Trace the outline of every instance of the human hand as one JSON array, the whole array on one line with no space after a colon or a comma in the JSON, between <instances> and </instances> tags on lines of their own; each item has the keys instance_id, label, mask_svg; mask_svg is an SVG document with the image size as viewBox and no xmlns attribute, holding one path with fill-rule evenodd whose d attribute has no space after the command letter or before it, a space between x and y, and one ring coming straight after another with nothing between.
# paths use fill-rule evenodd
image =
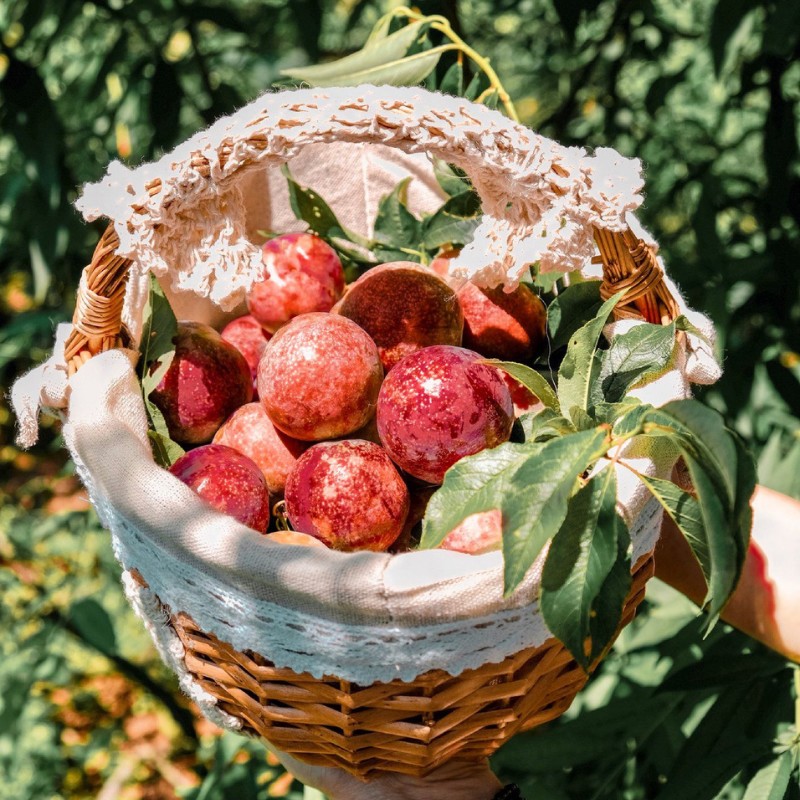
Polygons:
<instances>
[{"instance_id":1,"label":"human hand","mask_svg":"<svg viewBox=\"0 0 800 800\"><path fill-rule=\"evenodd\" d=\"M493 774L486 759L478 761L449 761L424 777L416 777L398 773L384 773L364 782L342 770L330 767L318 767L307 764L270 746L271 750L289 772L302 782L321 791L331 800L433 800L491 800L503 786Z\"/></svg>"}]
</instances>

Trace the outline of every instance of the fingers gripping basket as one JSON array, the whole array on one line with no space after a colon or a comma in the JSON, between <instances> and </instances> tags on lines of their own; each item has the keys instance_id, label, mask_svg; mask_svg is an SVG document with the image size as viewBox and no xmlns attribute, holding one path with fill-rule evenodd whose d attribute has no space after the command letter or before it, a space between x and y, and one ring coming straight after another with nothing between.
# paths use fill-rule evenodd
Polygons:
<instances>
[{"instance_id":1,"label":"fingers gripping basket","mask_svg":"<svg viewBox=\"0 0 800 800\"><path fill-rule=\"evenodd\" d=\"M176 290L210 298L223 309L233 309L261 273L260 249L249 241L242 180L297 156L308 146L336 141L438 156L464 169L481 195L485 214L474 240L454 263L455 273L484 284L515 283L526 265L537 261L542 270L580 269L601 261L606 294L629 288L617 316L659 322L675 317L680 299L663 277L654 246L632 218L641 185L638 165L606 150L593 156L557 145L483 107L422 91L362 87L354 90L297 91L268 95L195 137L157 163L131 172L113 164L105 181L86 190L80 204L87 218L106 216L112 220L81 280L74 324L56 368L70 374L60 393L69 399L65 435L79 471L112 538L128 596L184 688L216 723L270 740L277 747L312 763L340 766L361 777L383 770L423 774L448 759L486 756L514 734L562 714L588 677L546 629L536 606L539 563L510 597L503 597L501 554L473 556L437 551L402 554L342 553L274 544L204 505L188 488L153 463L147 440L147 423L127 344L139 335L149 270ZM620 476L620 505L631 526L635 573L623 620L631 620L650 574L661 514ZM688 338L683 340L674 367L649 388L662 401L685 395L703 357ZM638 469L666 477L672 464L643 454ZM44 404L59 405L42 383ZM362 177L342 174L342 182Z\"/></svg>"}]
</instances>

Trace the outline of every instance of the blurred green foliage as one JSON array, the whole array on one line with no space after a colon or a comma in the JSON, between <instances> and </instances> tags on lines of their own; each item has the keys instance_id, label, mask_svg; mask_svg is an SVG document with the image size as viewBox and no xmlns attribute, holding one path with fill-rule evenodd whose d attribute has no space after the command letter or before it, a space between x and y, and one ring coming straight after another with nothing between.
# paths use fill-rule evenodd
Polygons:
<instances>
[{"instance_id":1,"label":"blurred green foliage","mask_svg":"<svg viewBox=\"0 0 800 800\"><path fill-rule=\"evenodd\" d=\"M642 217L661 245L669 270L693 306L713 316L725 354L726 377L705 396L728 417L758 455L761 482L800 497L800 4L786 0L429 0L418 7L448 17L455 31L492 60L526 124L566 144L609 145L646 163L647 201ZM282 68L331 59L356 49L388 6L377 0L101 0L3 0L0 13L0 385L5 387L50 347L54 322L69 318L77 280L101 229L84 225L70 205L82 183L99 179L113 157L133 165L152 158L279 81ZM42 444L28 455L13 447L10 413L0 406L0 464L16 474L0 491L0 622L0 795L18 798L198 798L300 796L303 790L266 757L260 745L213 732L183 699L124 600L107 536L83 505L54 426L45 429ZM719 800L800 798L797 782L796 671L740 635L718 627L704 642L690 605L656 583L645 608L570 712L546 730L517 737L494 761L504 777L519 780L531 797Z\"/></svg>"}]
</instances>

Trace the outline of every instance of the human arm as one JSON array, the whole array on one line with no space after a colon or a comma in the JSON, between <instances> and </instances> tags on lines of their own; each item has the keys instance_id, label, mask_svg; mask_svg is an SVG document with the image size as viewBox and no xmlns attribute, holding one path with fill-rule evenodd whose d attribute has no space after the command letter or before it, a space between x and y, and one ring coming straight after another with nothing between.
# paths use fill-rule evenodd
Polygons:
<instances>
[{"instance_id":1,"label":"human arm","mask_svg":"<svg viewBox=\"0 0 800 800\"><path fill-rule=\"evenodd\" d=\"M754 516L750 544L739 584L722 613L725 621L790 659L800 662L800 502L759 485L752 500ZM660 539L655 555L656 576L688 597L698 605L702 604L706 589L701 571L685 540L669 517L665 517Z\"/></svg>"}]
</instances>

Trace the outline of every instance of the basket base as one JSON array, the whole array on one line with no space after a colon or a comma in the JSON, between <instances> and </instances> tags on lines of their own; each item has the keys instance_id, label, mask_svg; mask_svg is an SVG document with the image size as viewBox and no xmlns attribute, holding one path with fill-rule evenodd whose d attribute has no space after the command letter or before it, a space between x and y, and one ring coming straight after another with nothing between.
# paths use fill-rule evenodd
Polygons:
<instances>
[{"instance_id":1,"label":"basket base","mask_svg":"<svg viewBox=\"0 0 800 800\"><path fill-rule=\"evenodd\" d=\"M273 666L265 656L237 649L200 629L186 613L170 614L170 622L183 645L185 667L195 682L216 700L220 709L241 721L243 734L263 738L275 747L309 764L341 768L363 780L378 772L398 772L422 777L451 759L476 761L492 754L513 735L555 719L566 711L589 677L555 638L494 663L453 676L438 670L427 672L411 682L395 681L363 687L332 677L319 678ZM633 618L655 568L651 554L641 559L634 569L631 590L625 604L620 630Z\"/></svg>"}]
</instances>

